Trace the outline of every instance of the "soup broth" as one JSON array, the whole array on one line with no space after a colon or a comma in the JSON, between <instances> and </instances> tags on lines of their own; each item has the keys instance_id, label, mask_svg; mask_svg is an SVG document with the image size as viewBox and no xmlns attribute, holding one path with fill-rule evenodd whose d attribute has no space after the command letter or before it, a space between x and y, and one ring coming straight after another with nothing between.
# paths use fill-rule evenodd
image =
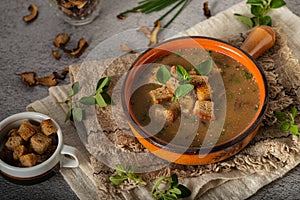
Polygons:
<instances>
[{"instance_id":1,"label":"soup broth","mask_svg":"<svg viewBox=\"0 0 300 200\"><path fill-rule=\"evenodd\" d=\"M131 109L138 124L146 130L150 134L162 140L173 144L193 147L208 146L222 143L236 136L247 127L255 115L259 106L259 90L254 78L248 70L238 62L226 55L216 52L207 52L203 50L195 49L185 49L168 54L155 62L157 63L150 64L139 79L135 81L141 85L135 89L131 97L130 102ZM172 97L158 102L153 96L151 91L158 91L167 97L175 92L165 85L160 83L155 80L158 69L161 65L167 66L171 73L173 78L179 74L172 74L172 66L182 66L187 72L191 78L196 78L200 76L207 81L210 94L203 99L199 98L198 91L199 87L195 84L193 90L184 96L177 99ZM195 67L208 59L212 59L214 66L208 74L203 77ZM201 105L211 106L211 115L202 114ZM218 121L221 117L223 121L218 129L209 129L213 122ZM221 78L223 84L211 84L211 81L216 79L217 75ZM227 115L223 115L218 112L223 109ZM200 116L198 113L196 108L198 105L200 109ZM193 79L188 82L194 84ZM222 103L216 103L215 100Z\"/></svg>"}]
</instances>

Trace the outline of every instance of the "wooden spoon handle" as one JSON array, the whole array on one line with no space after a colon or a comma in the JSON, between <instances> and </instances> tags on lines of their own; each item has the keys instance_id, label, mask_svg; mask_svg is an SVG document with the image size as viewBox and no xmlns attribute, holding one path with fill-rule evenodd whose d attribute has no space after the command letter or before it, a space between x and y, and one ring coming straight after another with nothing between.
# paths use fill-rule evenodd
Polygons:
<instances>
[{"instance_id":1,"label":"wooden spoon handle","mask_svg":"<svg viewBox=\"0 0 300 200\"><path fill-rule=\"evenodd\" d=\"M254 28L245 41L241 46L241 48L251 55L254 59L258 58L261 55L267 50L273 46L275 42L275 32L271 27L267 26L259 26L255 28Z\"/></svg>"}]
</instances>

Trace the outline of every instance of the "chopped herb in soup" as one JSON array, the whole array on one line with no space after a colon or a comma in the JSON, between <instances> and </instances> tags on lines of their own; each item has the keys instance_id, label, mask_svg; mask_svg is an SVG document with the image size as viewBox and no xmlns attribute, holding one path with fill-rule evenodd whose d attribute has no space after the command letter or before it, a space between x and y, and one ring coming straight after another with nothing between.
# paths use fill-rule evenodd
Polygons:
<instances>
[{"instance_id":1,"label":"chopped herb in soup","mask_svg":"<svg viewBox=\"0 0 300 200\"><path fill-rule=\"evenodd\" d=\"M170 142L173 144L193 147L208 146L222 143L236 136L249 124L255 115L259 106L259 92L258 87L253 76L243 65L226 55L214 51L207 52L203 50L195 49L184 49L166 55L149 66L145 67L144 73L139 80L135 80L137 85L140 85L133 93L130 100L131 108L134 114L135 119L145 130L163 141ZM221 77L222 84L213 83L217 76ZM225 115L219 113L223 108ZM219 119L223 119L223 123L219 123Z\"/></svg>"}]
</instances>

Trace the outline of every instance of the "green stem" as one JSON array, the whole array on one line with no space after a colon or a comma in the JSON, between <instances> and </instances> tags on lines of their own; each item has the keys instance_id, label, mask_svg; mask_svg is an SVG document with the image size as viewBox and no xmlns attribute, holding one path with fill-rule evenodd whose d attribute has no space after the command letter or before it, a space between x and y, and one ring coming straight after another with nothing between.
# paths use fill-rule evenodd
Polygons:
<instances>
[{"instance_id":1,"label":"green stem","mask_svg":"<svg viewBox=\"0 0 300 200\"><path fill-rule=\"evenodd\" d=\"M170 18L172 19L162 28L167 28L175 19L183 10L192 0L185 0L185 3L183 5L173 17L174 18Z\"/></svg>"}]
</instances>

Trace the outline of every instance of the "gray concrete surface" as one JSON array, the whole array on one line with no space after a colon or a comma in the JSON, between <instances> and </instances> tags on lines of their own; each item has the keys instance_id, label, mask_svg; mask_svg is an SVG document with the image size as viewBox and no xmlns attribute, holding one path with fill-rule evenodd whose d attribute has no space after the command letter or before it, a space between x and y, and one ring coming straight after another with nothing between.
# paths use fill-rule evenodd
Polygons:
<instances>
[{"instance_id":1,"label":"gray concrete surface","mask_svg":"<svg viewBox=\"0 0 300 200\"><path fill-rule=\"evenodd\" d=\"M84 58L98 43L115 34L131 28L136 28L143 25L147 26L151 26L153 22L159 15L153 14L147 16L139 14L130 15L127 20L123 21L117 20L115 16L121 11L133 7L137 1L131 0L103 0L102 9L99 17L92 23L88 25L77 27L68 24L54 14L54 12L49 6L47 1L30 0L1 0L0 13L0 22L1 26L0 31L0 98L0 120L12 114L25 111L25 106L34 101L47 96L48 92L47 87L38 86L36 87L29 87L23 84L15 73L30 71L34 71L40 76L47 75L55 71L59 71L65 67L72 63L80 63ZM0 199L78 199L60 174L58 173L49 179L39 184L28 186L23 186L12 183L0 176ZM272 183L258 191L251 199L300 199L299 195L300 187L300 165L282 178ZM64 56L58 61L53 58L50 51L53 49L52 40L59 33L69 33L72 37L72 41L75 41L82 37L86 38L89 42L90 46L80 59L76 59ZM202 13L202 3L205 1L194 0L174 22L169 28L178 31L182 31L205 19ZM22 20L22 16L28 14L27 8L30 3L35 3L39 8L40 13L37 20L30 24L25 24ZM209 2L211 9L213 15L242 0L219 1L217 0L210 0ZM300 2L297 0L286 0L288 7L300 17ZM67 84L67 80L59 84ZM77 43L73 42L73 46Z\"/></svg>"}]
</instances>

